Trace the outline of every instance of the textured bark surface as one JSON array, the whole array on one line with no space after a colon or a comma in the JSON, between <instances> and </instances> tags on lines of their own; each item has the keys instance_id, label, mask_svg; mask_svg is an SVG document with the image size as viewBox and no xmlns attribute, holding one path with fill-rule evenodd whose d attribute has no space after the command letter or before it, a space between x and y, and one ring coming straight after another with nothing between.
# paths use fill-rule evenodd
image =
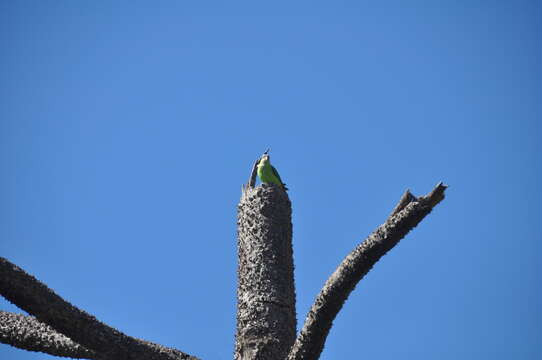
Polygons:
<instances>
[{"instance_id":1,"label":"textured bark surface","mask_svg":"<svg viewBox=\"0 0 542 360\"><path fill-rule=\"evenodd\" d=\"M274 185L264 184L258 188L245 187L238 208L238 254L239 258L238 273L238 287L237 326L235 356L235 360L264 359L285 359L295 339L296 326L295 297L293 270L291 206L287 193Z\"/></svg>"},{"instance_id":2,"label":"textured bark surface","mask_svg":"<svg viewBox=\"0 0 542 360\"><path fill-rule=\"evenodd\" d=\"M97 355L81 346L62 334L57 332L49 326L40 322L34 317L2 311L0 311L0 342L8 344L21 349L43 352L51 355L74 358L94 359L98 359Z\"/></svg>"},{"instance_id":3,"label":"textured bark surface","mask_svg":"<svg viewBox=\"0 0 542 360\"><path fill-rule=\"evenodd\" d=\"M35 317L39 321L48 325L56 331L97 354L100 358L119 360L130 359L163 360L196 359L175 349L165 347L128 336L117 330L99 321L91 315L71 305L38 280L4 258L0 258L0 292L6 299Z\"/></svg>"},{"instance_id":4,"label":"textured bark surface","mask_svg":"<svg viewBox=\"0 0 542 360\"><path fill-rule=\"evenodd\" d=\"M446 185L439 183L427 196L416 198L407 190L385 223L377 228L368 238L354 249L341 263L325 284L308 314L303 328L297 338L288 357L289 360L315 360L319 358L333 321L351 292L357 284L370 270L377 261L391 249L430 212L443 199Z\"/></svg>"},{"instance_id":5,"label":"textured bark surface","mask_svg":"<svg viewBox=\"0 0 542 360\"><path fill-rule=\"evenodd\" d=\"M238 252L239 256L237 326L235 352L235 360L277 360L281 359L314 360L319 358L333 321L351 292L357 284L379 259L391 249L431 211L444 197L446 185L439 183L428 195L417 198L407 190L384 224L379 227L347 256L327 281L309 312L303 327L296 340L296 320L292 241L291 206L287 193L277 186L267 184L254 188L256 177L256 160L247 185L243 186L241 199L238 208ZM196 358L177 350L128 336L99 321L91 315L71 305L38 280L7 260L0 257L0 295L35 317L0 311L0 342L24 349L60 356L101 360L175 360Z\"/></svg>"}]
</instances>

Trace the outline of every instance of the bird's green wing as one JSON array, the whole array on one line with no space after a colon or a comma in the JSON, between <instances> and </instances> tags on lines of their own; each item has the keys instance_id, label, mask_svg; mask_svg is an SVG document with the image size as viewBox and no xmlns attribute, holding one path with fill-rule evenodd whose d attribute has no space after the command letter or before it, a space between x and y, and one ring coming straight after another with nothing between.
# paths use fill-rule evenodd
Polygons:
<instances>
[{"instance_id":1,"label":"bird's green wing","mask_svg":"<svg viewBox=\"0 0 542 360\"><path fill-rule=\"evenodd\" d=\"M277 178L280 182L282 185L283 183L283 181L282 181L278 172L275 167L271 166L272 171L273 173Z\"/></svg>"},{"instance_id":2,"label":"bird's green wing","mask_svg":"<svg viewBox=\"0 0 542 360\"><path fill-rule=\"evenodd\" d=\"M281 180L280 175L279 175L277 170L271 165L271 170L272 168L273 173L279 181L281 184L284 190L288 190L288 188L287 188L285 183Z\"/></svg>"}]
</instances>

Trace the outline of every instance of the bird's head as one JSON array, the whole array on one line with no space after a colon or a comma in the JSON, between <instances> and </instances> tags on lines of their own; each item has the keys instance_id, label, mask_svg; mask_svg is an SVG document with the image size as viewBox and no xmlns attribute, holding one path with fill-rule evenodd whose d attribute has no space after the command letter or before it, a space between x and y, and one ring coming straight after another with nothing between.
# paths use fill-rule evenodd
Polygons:
<instances>
[{"instance_id":1,"label":"bird's head","mask_svg":"<svg viewBox=\"0 0 542 360\"><path fill-rule=\"evenodd\" d=\"M270 149L267 149L263 154L260 159L260 163L268 163L270 159L269 153L268 155Z\"/></svg>"},{"instance_id":2,"label":"bird's head","mask_svg":"<svg viewBox=\"0 0 542 360\"><path fill-rule=\"evenodd\" d=\"M260 163L265 163L269 162L269 155L267 154L263 154L261 158L260 159Z\"/></svg>"}]
</instances>

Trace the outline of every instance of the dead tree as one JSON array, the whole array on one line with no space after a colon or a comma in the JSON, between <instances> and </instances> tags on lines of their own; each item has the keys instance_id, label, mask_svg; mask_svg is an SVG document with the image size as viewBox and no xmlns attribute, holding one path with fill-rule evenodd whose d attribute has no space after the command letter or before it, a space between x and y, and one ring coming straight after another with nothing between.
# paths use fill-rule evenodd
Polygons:
<instances>
[{"instance_id":1,"label":"dead tree","mask_svg":"<svg viewBox=\"0 0 542 360\"><path fill-rule=\"evenodd\" d=\"M248 183L243 188L238 210L238 296L236 341L234 355L235 360L275 360L284 359L315 360L319 358L335 317L356 285L380 258L392 248L432 210L444 197L446 185L440 183L426 196L416 197L407 190L384 223L348 254L324 285L307 315L303 326L296 338L296 316L293 268L291 206L287 193L277 186L266 184L255 187L256 161ZM101 322L91 315L67 302L44 284L5 258L0 258L0 294L31 316L0 311L0 342L22 349L64 357L103 360L165 360L198 359L178 350L129 336Z\"/></svg>"}]
</instances>

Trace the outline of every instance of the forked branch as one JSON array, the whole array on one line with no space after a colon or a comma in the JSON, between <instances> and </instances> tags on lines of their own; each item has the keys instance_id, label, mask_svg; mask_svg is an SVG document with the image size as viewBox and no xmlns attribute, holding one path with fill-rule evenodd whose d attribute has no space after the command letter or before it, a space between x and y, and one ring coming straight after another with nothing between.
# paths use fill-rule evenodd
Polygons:
<instances>
[{"instance_id":1,"label":"forked branch","mask_svg":"<svg viewBox=\"0 0 542 360\"><path fill-rule=\"evenodd\" d=\"M129 359L167 360L197 359L177 350L131 337L99 321L93 316L75 307L60 297L45 285L5 258L0 258L0 294L18 307L32 315L40 322L48 325L58 333L62 334L88 350L96 354L98 359L113 359L118 360ZM8 341L2 341L16 346L16 339Z\"/></svg>"},{"instance_id":2,"label":"forked branch","mask_svg":"<svg viewBox=\"0 0 542 360\"><path fill-rule=\"evenodd\" d=\"M444 192L447 186L440 182L428 195L417 198L407 190L385 223L380 226L363 242L354 249L341 263L325 284L308 314L304 325L296 340L288 356L288 360L318 360L333 321L351 292L357 284L370 270L377 261L392 248L432 210L438 203L444 199Z\"/></svg>"}]
</instances>

